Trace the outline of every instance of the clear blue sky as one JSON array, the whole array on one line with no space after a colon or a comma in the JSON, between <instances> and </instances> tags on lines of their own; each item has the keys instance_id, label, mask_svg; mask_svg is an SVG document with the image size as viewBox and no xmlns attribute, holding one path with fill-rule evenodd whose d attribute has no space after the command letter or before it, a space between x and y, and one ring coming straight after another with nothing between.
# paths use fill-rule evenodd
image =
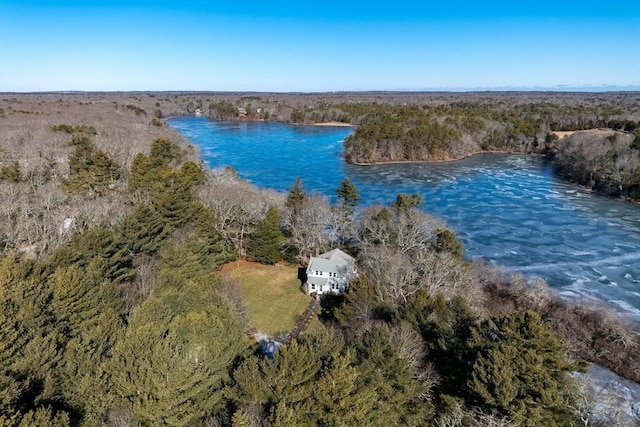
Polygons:
<instances>
[{"instance_id":1,"label":"clear blue sky","mask_svg":"<svg viewBox=\"0 0 640 427\"><path fill-rule=\"evenodd\" d=\"M581 86L592 85L640 86L640 0L528 1L392 1L279 0L213 1L189 0L58 1L0 0L0 91L95 90L169 90L316 91L479 88Z\"/></svg>"}]
</instances>

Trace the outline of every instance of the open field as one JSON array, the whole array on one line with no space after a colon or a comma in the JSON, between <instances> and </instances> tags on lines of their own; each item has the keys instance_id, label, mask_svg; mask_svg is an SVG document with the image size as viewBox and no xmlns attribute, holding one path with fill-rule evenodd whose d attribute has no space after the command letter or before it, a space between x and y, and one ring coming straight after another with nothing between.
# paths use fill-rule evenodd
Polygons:
<instances>
[{"instance_id":1,"label":"open field","mask_svg":"<svg viewBox=\"0 0 640 427\"><path fill-rule=\"evenodd\" d=\"M302 313L311 302L311 298L302 292L300 288L300 280L297 279L298 267L294 265L284 265L270 266L247 262L234 262L223 267L223 273L238 285L238 289L247 311L250 325L267 334L273 336L288 332ZM322 326L316 316L310 326L310 330Z\"/></svg>"},{"instance_id":2,"label":"open field","mask_svg":"<svg viewBox=\"0 0 640 427\"><path fill-rule=\"evenodd\" d=\"M575 133L579 132L589 134L593 134L597 135L602 134L611 134L617 131L610 129L586 129L588 130L566 131L554 131L550 132L561 138L568 137ZM618 133L623 134L619 132Z\"/></svg>"}]
</instances>

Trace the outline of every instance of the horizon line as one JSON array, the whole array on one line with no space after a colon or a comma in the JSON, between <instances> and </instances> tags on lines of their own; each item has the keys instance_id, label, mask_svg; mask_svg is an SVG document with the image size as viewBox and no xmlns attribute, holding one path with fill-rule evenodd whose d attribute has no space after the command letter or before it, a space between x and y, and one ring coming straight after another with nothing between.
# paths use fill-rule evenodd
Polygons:
<instances>
[{"instance_id":1,"label":"horizon line","mask_svg":"<svg viewBox=\"0 0 640 427\"><path fill-rule=\"evenodd\" d=\"M26 90L0 91L0 94L68 94L131 93L226 93L230 94L245 93L303 94L362 93L463 93L486 92L532 92L583 93L628 92L640 92L640 85L588 85L582 86L559 85L555 86L525 86L519 87L515 86L493 87L453 87L431 88L405 88L383 89L360 89L338 90L219 90L197 89L161 89L155 90L151 89L109 90Z\"/></svg>"}]
</instances>

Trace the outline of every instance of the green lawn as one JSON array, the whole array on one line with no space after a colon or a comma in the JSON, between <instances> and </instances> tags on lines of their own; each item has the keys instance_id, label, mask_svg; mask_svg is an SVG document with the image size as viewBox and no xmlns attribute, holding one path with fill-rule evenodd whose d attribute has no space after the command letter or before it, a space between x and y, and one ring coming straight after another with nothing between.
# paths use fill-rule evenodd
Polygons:
<instances>
[{"instance_id":1,"label":"green lawn","mask_svg":"<svg viewBox=\"0 0 640 427\"><path fill-rule=\"evenodd\" d=\"M298 267L285 265L277 266L270 266L253 263L242 263L237 267L229 269L227 273L239 286L240 293L247 310L250 326L254 327L260 331L272 336L288 332L293 326L298 318L312 301L311 297L301 291L300 282L297 278ZM308 330L312 330L322 326L316 315Z\"/></svg>"}]
</instances>

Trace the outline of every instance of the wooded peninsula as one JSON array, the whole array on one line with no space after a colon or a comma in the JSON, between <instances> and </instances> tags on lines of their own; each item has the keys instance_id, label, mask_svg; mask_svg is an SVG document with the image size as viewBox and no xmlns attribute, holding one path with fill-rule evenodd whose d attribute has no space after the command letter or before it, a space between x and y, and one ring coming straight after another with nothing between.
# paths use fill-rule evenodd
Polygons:
<instances>
[{"instance_id":1,"label":"wooded peninsula","mask_svg":"<svg viewBox=\"0 0 640 427\"><path fill-rule=\"evenodd\" d=\"M464 247L447 225L421 210L421 196L401 193L384 205L362 207L357 187L347 179L336 189L337 203L307 191L300 179L284 194L258 188L239 178L232 169L207 171L196 148L163 121L170 116L200 114L214 120L269 120L302 124L340 122L358 126L345 142L344 155L349 162L440 161L493 151L548 155L565 177L612 196L640 200L640 94L636 92L602 93L373 93L310 94L244 93L66 93L0 94L0 425L19 426L394 426L577 426L632 425L612 402L601 402L574 374L595 363L640 383L640 339L636 324L602 302L563 300L542 281L464 258ZM338 247L355 258L359 272L346 294L323 296L317 326L267 357L255 337L248 287L224 271L233 263L271 268L306 265L312 255Z\"/></svg>"}]
</instances>

